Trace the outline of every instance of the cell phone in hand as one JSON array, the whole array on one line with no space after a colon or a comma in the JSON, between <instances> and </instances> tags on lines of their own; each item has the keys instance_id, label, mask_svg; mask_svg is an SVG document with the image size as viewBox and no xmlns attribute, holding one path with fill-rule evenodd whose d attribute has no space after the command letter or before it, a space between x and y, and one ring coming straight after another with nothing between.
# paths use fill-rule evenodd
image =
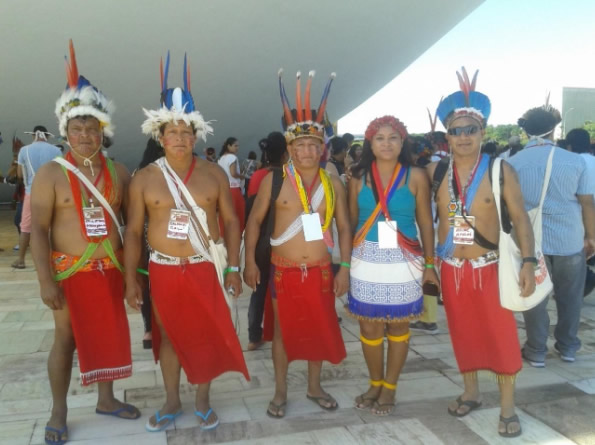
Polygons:
<instances>
[{"instance_id":1,"label":"cell phone in hand","mask_svg":"<svg viewBox=\"0 0 595 445\"><path fill-rule=\"evenodd\" d=\"M438 287L435 283L429 282L425 282L422 287L423 295L433 296L438 297L440 293Z\"/></svg>"}]
</instances>

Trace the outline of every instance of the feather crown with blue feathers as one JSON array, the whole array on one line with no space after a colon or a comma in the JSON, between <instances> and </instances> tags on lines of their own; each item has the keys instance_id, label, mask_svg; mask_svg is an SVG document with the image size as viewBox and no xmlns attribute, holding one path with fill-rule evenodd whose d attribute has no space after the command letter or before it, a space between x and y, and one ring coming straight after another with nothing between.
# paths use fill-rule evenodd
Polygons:
<instances>
[{"instance_id":1,"label":"feather crown with blue feathers","mask_svg":"<svg viewBox=\"0 0 595 445\"><path fill-rule=\"evenodd\" d=\"M489 98L485 95L475 90L478 72L477 69L474 75L472 81L470 81L465 68L462 67L461 73L457 72L457 76L460 84L460 91L453 93L441 101L437 109L436 114L446 129L454 118L465 116L473 118L481 123L482 127L485 127L491 111L491 104Z\"/></svg>"},{"instance_id":2,"label":"feather crown with blue feathers","mask_svg":"<svg viewBox=\"0 0 595 445\"><path fill-rule=\"evenodd\" d=\"M113 105L109 99L83 76L79 75L73 43L71 38L69 44L70 60L65 56L67 83L66 88L56 103L55 109L55 113L58 119L59 130L62 137L67 137L66 132L68 121L76 117L87 116L92 116L99 120L104 136L113 137L114 133L114 129L111 119L111 115L114 109Z\"/></svg>"},{"instance_id":3,"label":"feather crown with blue feathers","mask_svg":"<svg viewBox=\"0 0 595 445\"><path fill-rule=\"evenodd\" d=\"M301 74L299 71L296 76L296 104L295 109L291 109L282 79L283 69L279 69L278 74L279 88L283 110L282 125L287 143L290 143L298 138L307 137L316 137L325 143L325 113L328 97L332 82L336 76L336 73L331 73L324 90L320 104L317 110L311 109L310 102L310 93L312 80L316 72L310 70L304 96L304 103L302 108L301 86L300 84Z\"/></svg>"},{"instance_id":4,"label":"feather crown with blue feathers","mask_svg":"<svg viewBox=\"0 0 595 445\"><path fill-rule=\"evenodd\" d=\"M190 73L186 53L184 57L183 81L184 85L183 89L179 87L171 88L167 87L168 74L170 61L170 54L168 50L165 67L165 73L163 67L163 59L161 59L160 67L161 81L161 95L160 99L161 107L157 110L149 110L142 108L147 118L143 123L141 127L144 134L151 135L156 141L160 135L160 130L164 124L182 121L188 125L193 127L195 136L202 138L205 142L207 134L213 134L213 130L209 122L205 121L201 113L196 109L190 88Z\"/></svg>"}]
</instances>

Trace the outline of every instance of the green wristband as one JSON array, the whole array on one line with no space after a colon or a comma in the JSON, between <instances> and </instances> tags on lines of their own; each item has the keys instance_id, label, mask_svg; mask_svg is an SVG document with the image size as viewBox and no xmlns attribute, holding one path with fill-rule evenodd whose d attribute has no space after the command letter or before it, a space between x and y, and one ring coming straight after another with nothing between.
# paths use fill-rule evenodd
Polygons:
<instances>
[{"instance_id":1,"label":"green wristband","mask_svg":"<svg viewBox=\"0 0 595 445\"><path fill-rule=\"evenodd\" d=\"M148 276L149 276L149 274L147 270L146 269L138 268L136 269L137 273L138 273Z\"/></svg>"},{"instance_id":2,"label":"green wristband","mask_svg":"<svg viewBox=\"0 0 595 445\"><path fill-rule=\"evenodd\" d=\"M350 264L346 262L342 262L341 261L340 266L346 267L344 268L350 269Z\"/></svg>"},{"instance_id":3,"label":"green wristband","mask_svg":"<svg viewBox=\"0 0 595 445\"><path fill-rule=\"evenodd\" d=\"M426 264L423 266L427 269L434 269L434 264Z\"/></svg>"}]
</instances>

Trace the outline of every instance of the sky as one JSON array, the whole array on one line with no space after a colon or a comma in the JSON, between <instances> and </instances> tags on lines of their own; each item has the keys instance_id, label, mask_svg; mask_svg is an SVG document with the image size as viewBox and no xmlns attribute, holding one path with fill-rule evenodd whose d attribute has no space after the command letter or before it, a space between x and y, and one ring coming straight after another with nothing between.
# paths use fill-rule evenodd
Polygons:
<instances>
[{"instance_id":1,"label":"sky","mask_svg":"<svg viewBox=\"0 0 595 445\"><path fill-rule=\"evenodd\" d=\"M368 123L379 115L392 114L404 121L410 133L425 133L431 129L426 108L430 109L433 115L441 97L458 90L456 71L465 66L471 78L475 69L479 70L476 90L488 95L492 103L492 112L488 123L494 125L515 123L526 110L544 103L546 95L551 92L550 103L562 110L562 86L595 88L595 0L487 0L385 87L338 122L338 133L363 134ZM439 122L436 130L443 130Z\"/></svg>"}]
</instances>

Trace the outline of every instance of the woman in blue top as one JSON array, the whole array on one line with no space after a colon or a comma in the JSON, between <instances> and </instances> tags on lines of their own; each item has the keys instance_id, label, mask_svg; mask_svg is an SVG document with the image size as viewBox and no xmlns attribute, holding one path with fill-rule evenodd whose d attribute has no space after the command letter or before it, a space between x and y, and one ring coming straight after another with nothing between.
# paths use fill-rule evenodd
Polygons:
<instances>
[{"instance_id":1,"label":"woman in blue top","mask_svg":"<svg viewBox=\"0 0 595 445\"><path fill-rule=\"evenodd\" d=\"M351 265L351 278L348 311L359 320L362 347L370 375L370 389L356 398L356 409L371 409L375 415L389 415L394 407L397 381L408 352L409 321L418 318L423 311L422 283L439 283L434 267L434 236L430 198L430 185L424 170L410 167L404 146L408 135L405 127L396 117L384 116L371 122L366 130L362 159L353 172L353 177L349 182L349 206L351 223L355 234ZM386 370L384 364L384 333L388 339ZM416 222L421 236L423 251L418 240Z\"/></svg>"}]
</instances>

